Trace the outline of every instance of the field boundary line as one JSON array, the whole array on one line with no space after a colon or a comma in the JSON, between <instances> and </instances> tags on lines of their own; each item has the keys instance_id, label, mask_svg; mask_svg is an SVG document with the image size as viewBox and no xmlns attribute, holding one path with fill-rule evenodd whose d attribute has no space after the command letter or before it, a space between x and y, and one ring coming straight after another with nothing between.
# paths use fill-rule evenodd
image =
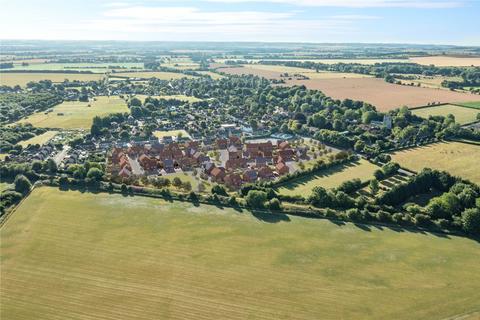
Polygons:
<instances>
[{"instance_id":1,"label":"field boundary line","mask_svg":"<svg viewBox=\"0 0 480 320\"><path fill-rule=\"evenodd\" d=\"M34 184L27 194L15 205L11 208L9 208L9 211L3 215L0 219L0 228L1 228L5 225L7 221L10 217L30 195L35 188L36 187L35 184Z\"/></svg>"}]
</instances>

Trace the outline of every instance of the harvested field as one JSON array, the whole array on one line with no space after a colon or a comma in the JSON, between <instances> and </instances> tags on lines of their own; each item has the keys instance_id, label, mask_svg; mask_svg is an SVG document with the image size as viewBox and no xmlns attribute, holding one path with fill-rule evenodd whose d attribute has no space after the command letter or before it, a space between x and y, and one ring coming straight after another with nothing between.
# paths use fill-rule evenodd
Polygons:
<instances>
[{"instance_id":1,"label":"harvested field","mask_svg":"<svg viewBox=\"0 0 480 320\"><path fill-rule=\"evenodd\" d=\"M203 100L201 99L196 97L183 95L165 95L161 96L150 96L157 99L174 99L192 103L193 102L198 102ZM143 102L149 96L147 95L138 95L134 96L136 97L142 101Z\"/></svg>"},{"instance_id":2,"label":"harvested field","mask_svg":"<svg viewBox=\"0 0 480 320\"><path fill-rule=\"evenodd\" d=\"M416 63L424 65L430 65L432 64L439 67L446 66L459 66L457 67L466 66L480 66L480 57L465 57L443 56L430 56L428 57L413 57L409 58L410 61Z\"/></svg>"},{"instance_id":3,"label":"harvested field","mask_svg":"<svg viewBox=\"0 0 480 320\"><path fill-rule=\"evenodd\" d=\"M361 226L348 223L340 226L329 221L259 213L238 212L232 209L205 205L195 207L189 202L168 202L151 198L85 193L42 187L34 191L0 229L2 301L0 308L2 319L138 319L410 319L444 319L461 315L473 315L478 309L480 278L478 271L480 252L478 242L465 238Z\"/></svg>"},{"instance_id":4,"label":"harvested field","mask_svg":"<svg viewBox=\"0 0 480 320\"><path fill-rule=\"evenodd\" d=\"M392 160L404 167L412 170L419 171L426 167L440 170L444 170L452 174L473 181L471 182L480 183L480 172L478 162L480 158L480 146L458 142L442 142L420 147L399 151L392 154Z\"/></svg>"},{"instance_id":5,"label":"harvested field","mask_svg":"<svg viewBox=\"0 0 480 320\"><path fill-rule=\"evenodd\" d=\"M63 103L54 107L52 111L48 112L39 112L17 122L20 123L30 123L34 126L38 127L51 128L76 129L90 129L94 116L104 116L108 114L122 112L130 112L124 100L116 96L112 96L108 97L104 96L97 96L95 101L87 102L71 101Z\"/></svg>"},{"instance_id":6,"label":"harvested field","mask_svg":"<svg viewBox=\"0 0 480 320\"><path fill-rule=\"evenodd\" d=\"M467 93L463 93L437 89L423 88L399 85L388 83L382 79L374 78L363 78L361 79L327 79L297 80L287 81L287 85L305 85L307 88L320 90L328 96L338 99L349 99L365 101L375 106L381 111L386 111L405 106L413 107L426 105L432 102L451 103L465 101L480 101L480 96Z\"/></svg>"},{"instance_id":7,"label":"harvested field","mask_svg":"<svg viewBox=\"0 0 480 320\"><path fill-rule=\"evenodd\" d=\"M119 73L115 73L111 75L114 76L118 76L123 77L148 79L152 78L156 78L162 80L168 80L184 78L193 78L193 76L180 73L172 72L126 72L122 73L121 72Z\"/></svg>"},{"instance_id":8,"label":"harvested field","mask_svg":"<svg viewBox=\"0 0 480 320\"><path fill-rule=\"evenodd\" d=\"M80 81L96 81L100 80L105 76L102 74L81 74L59 73L0 73L0 85L13 86L18 85L24 87L27 83L32 81L37 82L43 80L50 80L57 83L62 82L66 79L73 81L77 80Z\"/></svg>"},{"instance_id":9,"label":"harvested field","mask_svg":"<svg viewBox=\"0 0 480 320\"><path fill-rule=\"evenodd\" d=\"M373 174L375 170L379 169L379 167L365 160L362 159L355 163L350 163L345 165L337 166L327 170L321 171L317 174L306 177L293 180L278 189L278 193L286 195L294 195L307 196L311 194L312 189L316 186L320 186L329 189L337 187L343 182L357 178L363 181L369 180L373 178Z\"/></svg>"},{"instance_id":10,"label":"harvested field","mask_svg":"<svg viewBox=\"0 0 480 320\"><path fill-rule=\"evenodd\" d=\"M107 63L92 63L86 62L84 63L34 63L24 66L20 64L16 64L13 68L6 70L27 70L32 71L53 70L58 71L63 70L90 71L94 73L104 73L113 69L116 70L143 69L143 63L121 63L117 62Z\"/></svg>"},{"instance_id":11,"label":"harvested field","mask_svg":"<svg viewBox=\"0 0 480 320\"><path fill-rule=\"evenodd\" d=\"M359 74L321 71L317 72L315 70L302 68L273 65L265 65L256 64L252 65L245 65L240 67L222 68L217 69L218 71L227 73L228 74L250 74L271 79L286 79L287 77L280 76L285 73L288 73L289 77L294 77L294 75L302 75L312 79L331 79L354 78L361 78L370 77L372 76Z\"/></svg>"},{"instance_id":12,"label":"harvested field","mask_svg":"<svg viewBox=\"0 0 480 320\"><path fill-rule=\"evenodd\" d=\"M37 144L42 145L44 144L54 137L58 132L59 131L47 131L44 133L36 136L30 139L24 141L20 141L18 144L25 148L26 147L30 144L33 145Z\"/></svg>"},{"instance_id":13,"label":"harvested field","mask_svg":"<svg viewBox=\"0 0 480 320\"><path fill-rule=\"evenodd\" d=\"M430 116L442 116L446 117L447 115L452 114L455 118L456 122L463 125L464 124L475 122L480 111L473 108L462 107L457 105L451 105L447 104L447 105L434 106L425 108L421 108L412 110L412 113L416 115L424 118L428 118Z\"/></svg>"}]
</instances>

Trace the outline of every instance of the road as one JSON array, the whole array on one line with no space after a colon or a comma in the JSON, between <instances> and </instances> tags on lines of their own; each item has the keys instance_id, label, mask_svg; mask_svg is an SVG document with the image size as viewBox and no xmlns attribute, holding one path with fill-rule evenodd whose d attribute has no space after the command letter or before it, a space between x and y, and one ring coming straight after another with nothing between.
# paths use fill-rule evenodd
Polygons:
<instances>
[{"instance_id":1,"label":"road","mask_svg":"<svg viewBox=\"0 0 480 320\"><path fill-rule=\"evenodd\" d=\"M68 146L64 146L62 150L57 154L53 157L53 159L57 165L57 166L60 165L60 164L66 156L71 147L67 145Z\"/></svg>"}]
</instances>

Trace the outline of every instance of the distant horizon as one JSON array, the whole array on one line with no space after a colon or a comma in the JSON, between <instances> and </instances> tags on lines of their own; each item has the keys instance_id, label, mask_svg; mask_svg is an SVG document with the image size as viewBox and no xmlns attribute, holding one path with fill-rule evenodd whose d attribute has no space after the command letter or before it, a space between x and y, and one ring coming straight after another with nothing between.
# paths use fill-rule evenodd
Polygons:
<instances>
[{"instance_id":1,"label":"distant horizon","mask_svg":"<svg viewBox=\"0 0 480 320\"><path fill-rule=\"evenodd\" d=\"M220 41L210 40L128 40L106 39L83 39L79 40L75 39L20 39L0 38L0 42L4 41L21 42L91 42L114 42L119 43L123 42L142 43L179 43L177 44L186 43L227 43L225 44L233 43L246 44L250 43L255 44L261 43L276 44L301 44L324 45L392 45L415 46L427 46L450 47L459 47L480 48L480 44L476 45L466 45L442 43L414 43L392 42L326 42L304 41L292 42L294 41L253 41L243 40L237 41L233 40L229 41L224 40Z\"/></svg>"},{"instance_id":2,"label":"distant horizon","mask_svg":"<svg viewBox=\"0 0 480 320\"><path fill-rule=\"evenodd\" d=\"M140 42L163 41L204 42L311 43L415 44L449 45L458 46L480 46L477 20L480 13L480 2L472 0L267 0L263 1L249 0L178 0L174 2L166 0L86 0L82 1L40 0L24 0L20 3L2 0L0 18L1 38L5 40L82 41L125 41Z\"/></svg>"}]
</instances>

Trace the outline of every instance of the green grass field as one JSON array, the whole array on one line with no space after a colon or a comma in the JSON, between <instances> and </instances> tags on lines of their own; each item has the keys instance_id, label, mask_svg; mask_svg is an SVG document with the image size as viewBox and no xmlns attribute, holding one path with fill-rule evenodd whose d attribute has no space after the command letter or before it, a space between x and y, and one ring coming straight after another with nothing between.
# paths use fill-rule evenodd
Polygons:
<instances>
[{"instance_id":1,"label":"green grass field","mask_svg":"<svg viewBox=\"0 0 480 320\"><path fill-rule=\"evenodd\" d=\"M66 79L72 81L76 80L81 81L96 81L101 80L104 76L104 74L79 74L57 73L43 73L0 73L0 85L4 85L12 87L18 85L22 87L26 86L27 83L32 81L34 82L38 82L42 80L50 80L56 83L62 82Z\"/></svg>"},{"instance_id":2,"label":"green grass field","mask_svg":"<svg viewBox=\"0 0 480 320\"><path fill-rule=\"evenodd\" d=\"M111 75L113 76L117 76L133 78L147 78L145 79L156 78L162 80L167 80L185 78L194 78L193 76L180 73L172 72L127 72L123 73L119 72L121 73L115 73Z\"/></svg>"},{"instance_id":3,"label":"green grass field","mask_svg":"<svg viewBox=\"0 0 480 320\"><path fill-rule=\"evenodd\" d=\"M417 171L419 171L426 167L450 172L450 173L472 181L476 183L480 183L480 172L478 162L480 158L480 148L479 146L458 142L443 142L415 148L399 151L392 154L392 160L398 163L402 166Z\"/></svg>"},{"instance_id":4,"label":"green grass field","mask_svg":"<svg viewBox=\"0 0 480 320\"><path fill-rule=\"evenodd\" d=\"M467 238L437 236L425 233L361 227L348 223L341 226L326 220L255 214L204 205L195 208L190 203L170 202L148 198L61 191L51 188L43 187L34 191L0 229L1 245L2 319L317 319L442 319L479 311L480 298L478 264L480 260L480 244Z\"/></svg>"},{"instance_id":5,"label":"green grass field","mask_svg":"<svg viewBox=\"0 0 480 320\"><path fill-rule=\"evenodd\" d=\"M414 109L412 111L413 114L424 118L428 118L430 116L446 116L451 113L455 118L456 122L460 124L464 124L473 122L477 120L477 116L480 110L476 110L472 108L468 108L454 105L447 104L447 105L434 106L426 108Z\"/></svg>"},{"instance_id":6,"label":"green grass field","mask_svg":"<svg viewBox=\"0 0 480 320\"><path fill-rule=\"evenodd\" d=\"M24 148L28 146L30 144L34 145L37 144L42 145L44 144L52 138L59 132L57 131L51 130L53 131L47 131L44 133L36 136L30 139L23 141L21 141L17 144L19 144Z\"/></svg>"},{"instance_id":7,"label":"green grass field","mask_svg":"<svg viewBox=\"0 0 480 320\"><path fill-rule=\"evenodd\" d=\"M0 182L0 192L4 192L2 191L6 190L10 188L13 188L13 185L9 183L4 182Z\"/></svg>"},{"instance_id":8,"label":"green grass field","mask_svg":"<svg viewBox=\"0 0 480 320\"><path fill-rule=\"evenodd\" d=\"M379 167L365 160L362 159L356 163L351 163L346 165L334 167L330 169L322 171L315 175L297 179L286 184L278 189L281 194L306 196L310 195L313 187L320 186L328 189L338 187L342 182L357 178L366 181L372 179L375 170L379 169Z\"/></svg>"},{"instance_id":9,"label":"green grass field","mask_svg":"<svg viewBox=\"0 0 480 320\"><path fill-rule=\"evenodd\" d=\"M97 96L95 101L88 102L68 101L54 107L52 111L47 113L43 112L39 112L19 121L19 123L30 123L37 127L72 129L90 129L94 116L104 116L108 114L122 112L130 112L124 100L116 96L107 97L105 96Z\"/></svg>"},{"instance_id":10,"label":"green grass field","mask_svg":"<svg viewBox=\"0 0 480 320\"><path fill-rule=\"evenodd\" d=\"M462 105L468 107L480 109L480 101L476 101L472 102L468 102L458 103L456 104Z\"/></svg>"},{"instance_id":11,"label":"green grass field","mask_svg":"<svg viewBox=\"0 0 480 320\"><path fill-rule=\"evenodd\" d=\"M180 133L182 138L190 138L190 136L187 131L183 130L170 130L166 131L155 131L154 130L153 135L158 138L162 138L166 136L177 137Z\"/></svg>"}]
</instances>

